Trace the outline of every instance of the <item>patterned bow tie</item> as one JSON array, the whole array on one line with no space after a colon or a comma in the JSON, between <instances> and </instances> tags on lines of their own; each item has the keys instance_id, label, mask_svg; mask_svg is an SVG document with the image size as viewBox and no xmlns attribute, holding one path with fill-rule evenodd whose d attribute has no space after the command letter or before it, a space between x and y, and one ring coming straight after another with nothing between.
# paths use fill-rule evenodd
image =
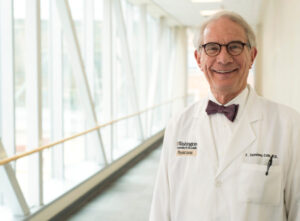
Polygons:
<instances>
[{"instance_id":1,"label":"patterned bow tie","mask_svg":"<svg viewBox=\"0 0 300 221\"><path fill-rule=\"evenodd\" d=\"M219 105L215 103L210 100L209 101L206 110L207 114L209 115L217 113L223 113L229 120L233 122L236 117L238 111L238 107L239 105L234 104L227 106Z\"/></svg>"}]
</instances>

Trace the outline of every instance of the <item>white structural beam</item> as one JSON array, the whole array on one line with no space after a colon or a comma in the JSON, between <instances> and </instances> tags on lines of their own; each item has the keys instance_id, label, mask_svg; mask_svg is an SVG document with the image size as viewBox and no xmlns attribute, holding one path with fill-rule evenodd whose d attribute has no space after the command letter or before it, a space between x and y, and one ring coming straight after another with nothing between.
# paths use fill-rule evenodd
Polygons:
<instances>
[{"instance_id":1,"label":"white structural beam","mask_svg":"<svg viewBox=\"0 0 300 221\"><path fill-rule=\"evenodd\" d=\"M188 102L188 86L187 88L188 80L188 70L187 57L188 49L187 51L188 46L187 41L187 31L186 27L180 27L181 38L182 56L182 70L184 86L183 90L184 100L184 106L187 106Z\"/></svg>"},{"instance_id":2,"label":"white structural beam","mask_svg":"<svg viewBox=\"0 0 300 221\"><path fill-rule=\"evenodd\" d=\"M124 57L123 57L125 60L124 64L126 65L126 68L130 85L130 88L129 93L131 93L131 97L130 99L133 109L133 111L137 112L140 110L136 84L135 79L134 71L132 61L131 54L129 48L129 44L128 37L125 24L123 12L121 7L121 3L120 0L113 0L114 13L115 13L117 21L118 27L119 27L121 36L120 37L122 44L122 50L124 53ZM142 116L138 115L138 123L139 127L138 130L140 138L141 139L143 140L144 138L143 128L142 124L141 117Z\"/></svg>"},{"instance_id":3,"label":"white structural beam","mask_svg":"<svg viewBox=\"0 0 300 221\"><path fill-rule=\"evenodd\" d=\"M184 96L184 99L177 102L173 105L173 110L177 109L178 110L187 105L187 45L186 28L184 27L177 27L176 30L176 37L177 41L176 45L178 46L176 50L175 65L175 73L173 93L175 97L182 96Z\"/></svg>"},{"instance_id":4,"label":"white structural beam","mask_svg":"<svg viewBox=\"0 0 300 221\"><path fill-rule=\"evenodd\" d=\"M27 0L26 3L26 99L27 121L27 142L28 150L32 148L36 148L41 145L42 135L42 107L41 96L42 92L41 75L41 53L40 20L40 0ZM43 204L42 165L42 153L40 152L28 157L29 166L28 170L29 184L28 186L29 190L29 201L30 205L41 205Z\"/></svg>"},{"instance_id":5,"label":"white structural beam","mask_svg":"<svg viewBox=\"0 0 300 221\"><path fill-rule=\"evenodd\" d=\"M161 58L161 54L163 46L164 32L164 19L162 16L159 20L159 27L156 40L156 47L154 51L153 61L152 70L151 76L152 76L150 83L149 91L148 96L148 106L151 106L155 104L155 96L157 89L157 83L160 72Z\"/></svg>"},{"instance_id":6,"label":"white structural beam","mask_svg":"<svg viewBox=\"0 0 300 221\"><path fill-rule=\"evenodd\" d=\"M86 116L89 116L89 119L90 125L94 125L98 124L97 116L95 110L90 89L88 83L83 61L80 51L79 44L76 36L76 32L67 0L56 0L57 7L61 22L63 30L67 40L66 45L67 43L68 50L70 57L70 61L72 65L73 71L75 77L77 89L79 90L80 97L82 106L86 112ZM101 149L104 163L107 165L107 160L106 155L103 144L101 134L99 130L96 131L98 137L99 145Z\"/></svg>"},{"instance_id":7,"label":"white structural beam","mask_svg":"<svg viewBox=\"0 0 300 221\"><path fill-rule=\"evenodd\" d=\"M148 26L147 25L147 6L146 4L142 4L138 6L137 6L139 10L139 14L140 18L139 23L139 33L138 38L139 60L140 63L138 73L136 76L138 76L139 81L139 102L141 109L143 109L147 108L147 101L148 91L149 76L148 65L148 50L147 52L148 47L147 42L148 42L147 31ZM148 132L147 131L147 118L148 114L146 113L144 116L143 120L144 124L143 131L144 131L144 135L147 136Z\"/></svg>"},{"instance_id":8,"label":"white structural beam","mask_svg":"<svg viewBox=\"0 0 300 221\"><path fill-rule=\"evenodd\" d=\"M165 35L161 42L163 42L160 63L160 69L159 82L156 83L159 85L159 96L155 96L159 99L156 102L161 103L170 99L168 96L168 88L167 86L170 81L169 76L170 71L169 68L169 64L171 64L171 54L174 47L170 48L171 35L171 31L169 26L165 25L164 27L165 31ZM159 108L160 110L160 114L161 122L160 126L166 125L164 123L165 119L166 120L165 116L168 109L168 105L164 105Z\"/></svg>"},{"instance_id":9,"label":"white structural beam","mask_svg":"<svg viewBox=\"0 0 300 221\"><path fill-rule=\"evenodd\" d=\"M24 216L29 215L30 211L22 192L17 180L13 169L11 165L10 164L6 164L2 166L0 166L0 177L2 178L0 184L0 191L4 193L5 199L8 203L8 205L12 210L14 214L15 215ZM0 141L0 160L3 159L7 158L7 155L2 143L1 138Z\"/></svg>"},{"instance_id":10,"label":"white structural beam","mask_svg":"<svg viewBox=\"0 0 300 221\"><path fill-rule=\"evenodd\" d=\"M159 82L159 75L161 74L160 70L161 66L162 52L163 46L163 40L165 35L164 32L164 20L165 20L162 16L159 20L159 27L157 35L156 43L156 47L154 51L153 61L151 77L152 77L150 81L149 79L150 84L148 96L148 106L150 107L154 105L155 105ZM152 110L148 117L148 124L147 122L148 127L148 131L149 135L151 134L153 121L154 110Z\"/></svg>"},{"instance_id":11,"label":"white structural beam","mask_svg":"<svg viewBox=\"0 0 300 221\"><path fill-rule=\"evenodd\" d=\"M0 35L0 53L1 53L0 57L1 61L0 72L3 75L0 75L0 97L1 95L0 102L1 102L0 107L1 108L0 112L2 116L2 120L0 121L2 130L1 130L3 142L6 148L7 154L12 157L16 152L15 145L15 118L14 79L14 37L13 0L0 0L0 23L0 33L5 33Z\"/></svg>"},{"instance_id":12,"label":"white structural beam","mask_svg":"<svg viewBox=\"0 0 300 221\"><path fill-rule=\"evenodd\" d=\"M50 21L50 34L49 38L50 52L50 63L49 68L51 87L51 140L56 141L61 139L64 137L63 110L63 75L62 71L63 67L63 51L62 38L62 32L59 20L55 1L50 1ZM59 144L51 149L52 170L52 178L64 179L65 175L64 168L64 144Z\"/></svg>"},{"instance_id":13,"label":"white structural beam","mask_svg":"<svg viewBox=\"0 0 300 221\"><path fill-rule=\"evenodd\" d=\"M94 0L84 0L84 10L85 8L84 16L85 20L84 21L84 26L85 30L84 32L85 36L84 37L85 48L84 54L85 68L87 76L88 83L93 101L95 98L94 94L95 90L95 82L94 59ZM85 147L85 159L98 162L100 153L98 146L94 144L97 143L97 133L91 133L85 136L86 149ZM88 128L92 125L86 124ZM90 116L85 116L86 119Z\"/></svg>"},{"instance_id":14,"label":"white structural beam","mask_svg":"<svg viewBox=\"0 0 300 221\"><path fill-rule=\"evenodd\" d=\"M84 13L84 17L85 19L84 24L85 32L84 30L85 38L84 42L85 44L85 51L84 55L85 55L84 59L85 63L85 68L88 80L89 85L91 92L92 98L94 98L94 0L85 0L84 3L85 12Z\"/></svg>"},{"instance_id":15,"label":"white structural beam","mask_svg":"<svg viewBox=\"0 0 300 221\"><path fill-rule=\"evenodd\" d=\"M168 66L168 70L167 75L168 73L167 80L166 95L166 100L170 100L174 98L173 95L174 86L175 74L175 65L176 49L178 46L176 43L177 36L176 33L176 28L172 28L171 30L173 38L172 36L172 39L171 46L168 50L170 54L170 56L168 56L169 60L169 64L167 61L166 64L167 68ZM167 120L172 113L172 103L171 103L166 107L165 112L165 119Z\"/></svg>"},{"instance_id":16,"label":"white structural beam","mask_svg":"<svg viewBox=\"0 0 300 221\"><path fill-rule=\"evenodd\" d=\"M103 82L102 80L103 96L104 116L105 121L110 121L114 119L113 96L113 79L114 73L112 57L113 45L112 36L113 38L112 29L112 0L104 0L103 5L103 9L104 17L103 15L102 48L103 55L102 58L102 70ZM113 137L115 125L111 125L108 134L109 138L110 156L110 161L113 161L114 141Z\"/></svg>"}]
</instances>

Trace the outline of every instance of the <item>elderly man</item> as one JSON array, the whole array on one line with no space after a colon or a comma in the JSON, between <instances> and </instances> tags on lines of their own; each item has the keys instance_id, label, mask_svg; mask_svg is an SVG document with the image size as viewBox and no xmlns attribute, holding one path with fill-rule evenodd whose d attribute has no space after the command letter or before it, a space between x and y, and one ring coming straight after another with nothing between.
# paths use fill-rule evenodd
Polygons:
<instances>
[{"instance_id":1,"label":"elderly man","mask_svg":"<svg viewBox=\"0 0 300 221\"><path fill-rule=\"evenodd\" d=\"M238 15L231 12L224 11L214 15L201 27L195 57L199 67L203 71L210 86L210 95L206 98L189 107L171 121L166 129L161 159L153 199L150 216L150 221L211 221L215 220L224 221L300 221L300 116L294 111L287 107L275 103L258 96L255 92L247 83L248 74L257 53L255 36L250 26Z\"/></svg>"}]
</instances>

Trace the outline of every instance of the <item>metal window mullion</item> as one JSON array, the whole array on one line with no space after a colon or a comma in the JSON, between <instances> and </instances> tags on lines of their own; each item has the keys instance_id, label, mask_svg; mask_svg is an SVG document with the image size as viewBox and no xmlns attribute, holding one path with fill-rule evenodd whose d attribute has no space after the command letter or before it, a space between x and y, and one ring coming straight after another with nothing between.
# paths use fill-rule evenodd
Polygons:
<instances>
[{"instance_id":1,"label":"metal window mullion","mask_svg":"<svg viewBox=\"0 0 300 221\"><path fill-rule=\"evenodd\" d=\"M72 18L69 6L67 0L56 0L57 8L59 13L60 19L67 41L67 45L68 51L70 55L70 61L72 65L74 75L76 81L77 91L80 96L81 104L85 111L87 116L89 116L88 120L92 126L98 124L97 116L95 110L90 89L87 78L81 53L80 52L79 44L77 38L75 27ZM97 138L96 142L98 142L100 147L105 165L107 165L107 160L105 151L102 139L101 133L98 129L96 132Z\"/></svg>"},{"instance_id":2,"label":"metal window mullion","mask_svg":"<svg viewBox=\"0 0 300 221\"><path fill-rule=\"evenodd\" d=\"M2 140L4 145L9 156L13 156L16 152L15 141L15 101L14 72L14 29L13 6L13 0L6 0L0 2L1 6L0 9L1 23L0 27L1 27L0 33L6 33L0 36L1 60L1 82L0 103L2 118L1 122L1 126ZM13 163L13 168L15 168L15 163Z\"/></svg>"},{"instance_id":3,"label":"metal window mullion","mask_svg":"<svg viewBox=\"0 0 300 221\"><path fill-rule=\"evenodd\" d=\"M42 119L41 114L42 110L41 95L42 91L41 76L41 53L40 20L40 0L27 0L26 3L26 71L26 99L27 121L27 143L28 149L38 148L41 144L42 136ZM29 201L31 205L42 205L43 201L42 166L42 152L40 152L29 157L28 156L29 166L28 176L30 177L29 182Z\"/></svg>"},{"instance_id":4,"label":"metal window mullion","mask_svg":"<svg viewBox=\"0 0 300 221\"><path fill-rule=\"evenodd\" d=\"M50 1L50 34L49 38L50 52L50 71L49 69L51 86L50 85L51 97L51 140L54 141L62 139L64 137L63 102L63 75L62 71L63 57L62 32L58 17L55 1ZM64 144L59 144L52 148L51 153L51 170L52 178L55 178L63 180L65 176L64 165Z\"/></svg>"},{"instance_id":5,"label":"metal window mullion","mask_svg":"<svg viewBox=\"0 0 300 221\"><path fill-rule=\"evenodd\" d=\"M102 47L103 54L102 61L102 72L103 98L104 116L107 121L110 121L114 119L113 106L113 89L114 87L113 82L113 78L114 72L112 55L113 42L112 37L113 39L112 28L112 0L104 0L103 9L103 16ZM110 139L109 138L110 156L110 161L113 161L114 141L113 137L114 133L114 129L115 125L113 123L110 127L109 135Z\"/></svg>"},{"instance_id":6,"label":"metal window mullion","mask_svg":"<svg viewBox=\"0 0 300 221\"><path fill-rule=\"evenodd\" d=\"M138 99L137 90L134 73L133 65L129 48L129 43L127 34L125 24L123 13L120 0L114 0L113 3L114 8L114 12L116 15L117 21L119 25L121 35L122 47L123 51L125 55L124 57L127 71L126 73L129 75L130 85L132 87L130 91L131 95L131 100L133 108L134 107L133 111L139 111L139 103ZM142 124L141 117L142 116L138 115L138 120L139 128L138 132L139 132L140 139L144 140L143 126Z\"/></svg>"}]
</instances>

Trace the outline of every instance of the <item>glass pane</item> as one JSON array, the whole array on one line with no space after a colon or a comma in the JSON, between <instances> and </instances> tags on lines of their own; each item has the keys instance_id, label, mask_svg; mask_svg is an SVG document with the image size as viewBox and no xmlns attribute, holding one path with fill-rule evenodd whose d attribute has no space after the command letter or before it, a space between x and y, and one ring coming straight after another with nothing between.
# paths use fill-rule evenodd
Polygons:
<instances>
[{"instance_id":1,"label":"glass pane","mask_svg":"<svg viewBox=\"0 0 300 221\"><path fill-rule=\"evenodd\" d=\"M103 102L102 71L102 47L103 41L102 43L103 15L103 1L94 0L94 5L94 79L94 102L98 119L102 122L107 122L103 117Z\"/></svg>"},{"instance_id":2,"label":"glass pane","mask_svg":"<svg viewBox=\"0 0 300 221\"><path fill-rule=\"evenodd\" d=\"M27 145L27 123L26 100L26 80L25 73L26 51L26 25L25 21L26 17L26 0L15 0L14 3L14 53L15 83L15 122L16 130L15 134L16 140L16 154L26 151ZM29 195L28 188L28 158L24 158L16 161L16 175L21 188L26 199L28 199Z\"/></svg>"},{"instance_id":3,"label":"glass pane","mask_svg":"<svg viewBox=\"0 0 300 221\"><path fill-rule=\"evenodd\" d=\"M194 35L193 30L189 29L187 33L188 41L188 51L187 55L188 67L188 90L189 100L188 98L189 103L191 103L207 95L207 94L209 90L209 86L205 78L205 74L201 72L194 57L194 52L195 48L193 43Z\"/></svg>"},{"instance_id":4,"label":"glass pane","mask_svg":"<svg viewBox=\"0 0 300 221\"><path fill-rule=\"evenodd\" d=\"M25 0L14 0L14 34L15 54L14 52L15 60L15 94L16 116L16 152L19 153L25 151L26 147L27 139L26 126L26 111L25 106L26 102L25 79L25 53L26 47L25 19L26 9L25 4Z\"/></svg>"},{"instance_id":5,"label":"glass pane","mask_svg":"<svg viewBox=\"0 0 300 221\"><path fill-rule=\"evenodd\" d=\"M77 37L77 39L79 43L81 54L83 54L84 50L84 1L82 0L69 0L69 6L71 11L71 15L75 26ZM84 55L83 58L84 60Z\"/></svg>"},{"instance_id":6,"label":"glass pane","mask_svg":"<svg viewBox=\"0 0 300 221\"><path fill-rule=\"evenodd\" d=\"M114 92L113 93L114 97L113 101L114 119L126 116L136 111L134 104L135 94L133 94L139 91L134 91L131 79L133 73L129 73L128 64L128 56L126 53L126 48L124 47L129 47L129 52L131 53L130 45L136 45L129 41L125 46L123 43L126 38L122 32L122 24L118 22L118 15L114 15L113 24L113 61L114 72L113 81ZM113 149L114 153L113 155L115 159L126 153L137 145L139 141L138 130L139 130L138 117L134 117L134 118L122 121L117 123L114 127L114 144ZM131 6L127 1L122 1L122 9L125 17L127 16L125 10L131 10ZM133 20L129 18L126 21L126 27L133 27ZM133 67L135 71L135 67L133 66Z\"/></svg>"}]
</instances>

